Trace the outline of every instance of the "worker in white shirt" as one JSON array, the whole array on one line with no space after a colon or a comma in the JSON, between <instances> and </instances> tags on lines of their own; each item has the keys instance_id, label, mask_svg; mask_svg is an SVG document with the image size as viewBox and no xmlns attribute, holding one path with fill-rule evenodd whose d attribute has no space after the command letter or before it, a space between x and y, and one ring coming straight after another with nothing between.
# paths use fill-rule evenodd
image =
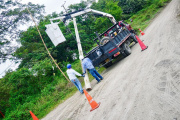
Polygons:
<instances>
[{"instance_id":1,"label":"worker in white shirt","mask_svg":"<svg viewBox=\"0 0 180 120\"><path fill-rule=\"evenodd\" d=\"M74 70L73 68L72 70L71 64L68 64L67 67L67 71L66 71L69 78L73 84L77 87L81 94L83 94L84 93L80 82L77 78L76 75L79 76L85 77L83 76L85 75L82 75Z\"/></svg>"}]
</instances>

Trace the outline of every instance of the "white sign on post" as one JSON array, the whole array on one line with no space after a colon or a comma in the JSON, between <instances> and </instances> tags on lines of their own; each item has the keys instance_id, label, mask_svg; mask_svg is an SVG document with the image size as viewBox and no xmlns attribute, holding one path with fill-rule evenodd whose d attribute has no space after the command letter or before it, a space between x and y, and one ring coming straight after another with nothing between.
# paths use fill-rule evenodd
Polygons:
<instances>
[{"instance_id":1,"label":"white sign on post","mask_svg":"<svg viewBox=\"0 0 180 120\"><path fill-rule=\"evenodd\" d=\"M46 32L49 37L55 46L56 46L65 41L66 40L60 29L58 25L58 23L54 23L46 25L45 24L46 28Z\"/></svg>"}]
</instances>

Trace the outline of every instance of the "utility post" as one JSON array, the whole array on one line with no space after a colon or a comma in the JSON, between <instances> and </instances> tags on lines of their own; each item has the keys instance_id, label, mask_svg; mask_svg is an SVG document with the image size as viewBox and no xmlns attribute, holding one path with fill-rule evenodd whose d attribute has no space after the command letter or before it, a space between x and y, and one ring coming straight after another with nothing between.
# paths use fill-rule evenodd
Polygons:
<instances>
[{"instance_id":1,"label":"utility post","mask_svg":"<svg viewBox=\"0 0 180 120\"><path fill-rule=\"evenodd\" d=\"M77 43L79 54L79 58L81 62L81 67L82 65L82 58L84 57L83 54L82 48L79 35L76 22L76 18L73 18L73 20L75 31ZM84 78L84 79L86 90L91 90L91 88L92 90L91 85L89 81L89 78L87 72L87 70ZM83 71L83 66L82 69Z\"/></svg>"},{"instance_id":2,"label":"utility post","mask_svg":"<svg viewBox=\"0 0 180 120\"><path fill-rule=\"evenodd\" d=\"M113 24L116 24L116 21L114 17L110 14L95 10L91 9L84 9L86 10L81 10L74 12L68 13L68 15L63 15L59 17L51 19L50 20L51 24L46 25L46 32L55 46L56 46L65 41L65 39L60 29L59 29L58 25L60 22L53 23L53 20L58 20L62 21L73 18L74 28L75 28L76 38L78 47L79 55L79 59L81 60L81 64L82 66L82 62L83 54L81 45L78 31L76 22L76 18L74 17L80 16L87 13L91 12L102 16L107 17L110 19ZM89 80L89 78L87 72L86 73L84 79L85 85L87 90L91 90L91 86ZM65 10L67 13L67 11L64 6L65 2L62 6ZM70 31L69 28L68 30Z\"/></svg>"}]
</instances>

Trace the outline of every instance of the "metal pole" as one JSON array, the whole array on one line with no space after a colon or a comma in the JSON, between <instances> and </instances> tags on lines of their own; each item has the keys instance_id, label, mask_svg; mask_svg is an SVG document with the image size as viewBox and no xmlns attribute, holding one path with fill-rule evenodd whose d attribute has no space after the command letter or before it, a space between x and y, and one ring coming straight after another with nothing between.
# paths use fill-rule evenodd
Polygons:
<instances>
[{"instance_id":1,"label":"metal pole","mask_svg":"<svg viewBox=\"0 0 180 120\"><path fill-rule=\"evenodd\" d=\"M83 67L82 67L82 58L81 57L85 57L83 56L82 46L81 46L81 42L80 42L79 33L78 33L77 24L76 24L76 18L73 18L74 28L75 28L76 40L77 40L78 50L79 51L79 57L81 62L81 66L83 71ZM89 81L89 78L87 73L87 70L84 78L84 82L85 82L86 90L91 90L92 89ZM80 56L82 56L80 57Z\"/></svg>"}]
</instances>

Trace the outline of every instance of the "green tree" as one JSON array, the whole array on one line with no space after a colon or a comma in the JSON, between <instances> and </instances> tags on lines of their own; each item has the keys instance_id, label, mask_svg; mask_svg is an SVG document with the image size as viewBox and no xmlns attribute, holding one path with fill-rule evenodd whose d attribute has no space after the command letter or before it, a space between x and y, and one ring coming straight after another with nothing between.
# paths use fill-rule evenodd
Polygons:
<instances>
[{"instance_id":1,"label":"green tree","mask_svg":"<svg viewBox=\"0 0 180 120\"><path fill-rule=\"evenodd\" d=\"M117 0L118 2L118 4L121 8L122 6L123 12L124 14L128 14L135 13L143 8L147 5L148 1L149 0Z\"/></svg>"},{"instance_id":2,"label":"green tree","mask_svg":"<svg viewBox=\"0 0 180 120\"><path fill-rule=\"evenodd\" d=\"M118 2L114 2L113 0L99 0L99 2L97 3L93 3L91 7L93 9L105 12L106 13L108 13L114 16L117 21L121 20L122 16L122 11L121 7L118 6ZM97 31L101 32L105 31L108 27L112 26L112 24L108 18L100 17L96 19L94 27L95 27Z\"/></svg>"},{"instance_id":3,"label":"green tree","mask_svg":"<svg viewBox=\"0 0 180 120\"><path fill-rule=\"evenodd\" d=\"M38 19L42 18L42 12L44 11L44 7L42 4L42 6L37 4L37 5L31 3L25 4L18 2L18 0L1 0L0 3L0 55L1 61L6 59L10 57L9 56L16 48L16 47L10 44L13 40L17 40L18 36L21 31L17 28L21 25L26 24L30 20L30 16L26 9L28 7L35 18ZM4 49L6 50L3 50Z\"/></svg>"}]
</instances>

